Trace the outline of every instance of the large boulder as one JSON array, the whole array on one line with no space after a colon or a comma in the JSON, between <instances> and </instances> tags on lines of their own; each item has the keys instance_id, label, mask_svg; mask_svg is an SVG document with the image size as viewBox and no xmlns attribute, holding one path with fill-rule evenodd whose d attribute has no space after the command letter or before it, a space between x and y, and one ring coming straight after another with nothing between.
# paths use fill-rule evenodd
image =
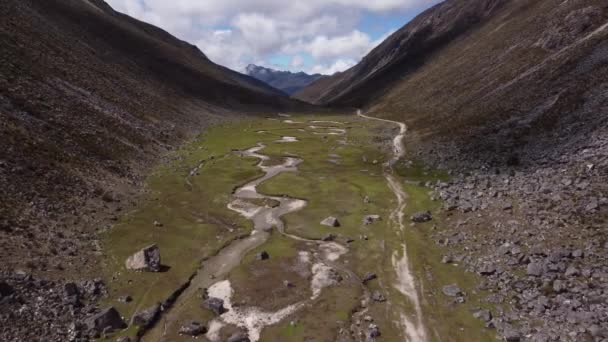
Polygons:
<instances>
[{"instance_id":1,"label":"large boulder","mask_svg":"<svg viewBox=\"0 0 608 342\"><path fill-rule=\"evenodd\" d=\"M84 322L88 329L89 330L94 332L99 333L117 330L126 328L126 325L118 311L114 307L110 307L88 318Z\"/></svg>"},{"instance_id":2,"label":"large boulder","mask_svg":"<svg viewBox=\"0 0 608 342\"><path fill-rule=\"evenodd\" d=\"M455 284L451 284L451 285L444 286L442 289L443 294L450 297L457 297L462 295L462 292L460 288Z\"/></svg>"},{"instance_id":3,"label":"large boulder","mask_svg":"<svg viewBox=\"0 0 608 342\"><path fill-rule=\"evenodd\" d=\"M432 220L432 215L430 211L425 211L427 212L418 212L411 216L411 221L416 223L420 223L427 222Z\"/></svg>"},{"instance_id":4,"label":"large boulder","mask_svg":"<svg viewBox=\"0 0 608 342\"><path fill-rule=\"evenodd\" d=\"M146 247L129 257L126 261L126 268L130 270L143 271L156 272L160 272L161 268L161 263L160 250L158 246L154 244Z\"/></svg>"},{"instance_id":5,"label":"large boulder","mask_svg":"<svg viewBox=\"0 0 608 342\"><path fill-rule=\"evenodd\" d=\"M202 334L206 333L207 329L203 324L199 322L194 321L182 326L179 331L179 334L183 335L192 336L198 336Z\"/></svg>"},{"instance_id":6,"label":"large boulder","mask_svg":"<svg viewBox=\"0 0 608 342\"><path fill-rule=\"evenodd\" d=\"M247 334L243 332L239 332L235 333L228 338L227 342L250 342L250 340Z\"/></svg>"},{"instance_id":7,"label":"large boulder","mask_svg":"<svg viewBox=\"0 0 608 342\"><path fill-rule=\"evenodd\" d=\"M160 304L156 304L151 307L137 312L132 318L131 322L136 325L140 327L147 327L151 325L156 319L160 311Z\"/></svg>"},{"instance_id":8,"label":"large boulder","mask_svg":"<svg viewBox=\"0 0 608 342\"><path fill-rule=\"evenodd\" d=\"M373 222L381 221L382 219L380 215L366 215L363 220L363 224L365 225L369 225L375 223Z\"/></svg>"},{"instance_id":9,"label":"large boulder","mask_svg":"<svg viewBox=\"0 0 608 342\"><path fill-rule=\"evenodd\" d=\"M202 306L207 309L212 311L217 315L221 315L226 312L226 310L224 306L224 300L214 297L207 297L203 302Z\"/></svg>"},{"instance_id":10,"label":"large boulder","mask_svg":"<svg viewBox=\"0 0 608 342\"><path fill-rule=\"evenodd\" d=\"M337 218L336 218L332 216L326 218L319 224L331 227L340 227L340 223Z\"/></svg>"}]
</instances>

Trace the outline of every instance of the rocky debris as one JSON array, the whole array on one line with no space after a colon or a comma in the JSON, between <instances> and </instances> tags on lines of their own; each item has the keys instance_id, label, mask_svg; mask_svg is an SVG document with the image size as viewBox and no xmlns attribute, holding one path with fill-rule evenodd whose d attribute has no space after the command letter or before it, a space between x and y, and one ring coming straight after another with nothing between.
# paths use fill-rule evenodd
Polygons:
<instances>
[{"instance_id":1,"label":"rocky debris","mask_svg":"<svg viewBox=\"0 0 608 342\"><path fill-rule=\"evenodd\" d=\"M371 295L371 299L375 301L376 302L385 302L386 300L386 298L381 292L377 291L373 291Z\"/></svg>"},{"instance_id":2,"label":"rocky debris","mask_svg":"<svg viewBox=\"0 0 608 342\"><path fill-rule=\"evenodd\" d=\"M118 312L114 307L110 307L92 316L85 320L85 324L88 329L89 330L99 334L113 331L126 328L126 325L121 316Z\"/></svg>"},{"instance_id":3,"label":"rocky debris","mask_svg":"<svg viewBox=\"0 0 608 342\"><path fill-rule=\"evenodd\" d=\"M40 340L40 336L45 336L45 340L54 341L87 340L92 336L100 334L104 331L90 330L85 323L91 316L100 311L95 304L106 292L101 281L85 281L78 283L45 279L37 277L23 271L12 272L0 271L0 341L33 341ZM98 284L95 291L87 290L88 284Z\"/></svg>"},{"instance_id":4,"label":"rocky debris","mask_svg":"<svg viewBox=\"0 0 608 342\"><path fill-rule=\"evenodd\" d=\"M14 290L12 286L11 286L7 283L2 281L1 283L0 281L0 298L3 297L9 296L14 293Z\"/></svg>"},{"instance_id":5,"label":"rocky debris","mask_svg":"<svg viewBox=\"0 0 608 342\"><path fill-rule=\"evenodd\" d=\"M288 288L291 288L296 287L294 286L296 285L291 282L287 280L285 280L284 282L283 280L283 285Z\"/></svg>"},{"instance_id":6,"label":"rocky debris","mask_svg":"<svg viewBox=\"0 0 608 342\"><path fill-rule=\"evenodd\" d=\"M124 337L120 337L115 341L118 342L131 342L131 339L129 337L123 336Z\"/></svg>"},{"instance_id":7,"label":"rocky debris","mask_svg":"<svg viewBox=\"0 0 608 342\"><path fill-rule=\"evenodd\" d=\"M319 224L331 227L340 227L340 223L336 217L330 216L321 221L321 223Z\"/></svg>"},{"instance_id":8,"label":"rocky debris","mask_svg":"<svg viewBox=\"0 0 608 342\"><path fill-rule=\"evenodd\" d=\"M375 339L381 336L381 333L379 327L375 324L370 324L367 331L367 340L368 342L375 341Z\"/></svg>"},{"instance_id":9,"label":"rocky debris","mask_svg":"<svg viewBox=\"0 0 608 342\"><path fill-rule=\"evenodd\" d=\"M521 341L521 333L514 327L510 325L506 325L502 330L502 335L503 339L507 342L517 342Z\"/></svg>"},{"instance_id":10,"label":"rocky debris","mask_svg":"<svg viewBox=\"0 0 608 342\"><path fill-rule=\"evenodd\" d=\"M243 332L239 332L235 333L228 338L227 342L250 342L250 340L247 334Z\"/></svg>"},{"instance_id":11,"label":"rocky debris","mask_svg":"<svg viewBox=\"0 0 608 342\"><path fill-rule=\"evenodd\" d=\"M367 204L371 203L371 199L367 196L365 196L363 200L364 205L365 204Z\"/></svg>"},{"instance_id":12,"label":"rocky debris","mask_svg":"<svg viewBox=\"0 0 608 342\"><path fill-rule=\"evenodd\" d=\"M158 221L154 221L153 224L154 226L159 228L164 226L163 225L162 223Z\"/></svg>"},{"instance_id":13,"label":"rocky debris","mask_svg":"<svg viewBox=\"0 0 608 342\"><path fill-rule=\"evenodd\" d=\"M116 300L119 302L124 303L128 303L132 302L133 299L132 298L130 295L123 295L125 296L121 296Z\"/></svg>"},{"instance_id":14,"label":"rocky debris","mask_svg":"<svg viewBox=\"0 0 608 342\"><path fill-rule=\"evenodd\" d=\"M420 212L416 213L411 216L411 221L417 223L422 223L427 222L432 220L432 215L430 211L425 211L427 212Z\"/></svg>"},{"instance_id":15,"label":"rocky debris","mask_svg":"<svg viewBox=\"0 0 608 342\"><path fill-rule=\"evenodd\" d=\"M362 279L362 283L365 284L372 280L377 279L377 275L375 273L369 272L367 273L366 273Z\"/></svg>"},{"instance_id":16,"label":"rocky debris","mask_svg":"<svg viewBox=\"0 0 608 342\"><path fill-rule=\"evenodd\" d=\"M490 311L485 309L481 309L474 312L473 316L478 319L479 319L487 323L488 321L489 323L492 319L492 315Z\"/></svg>"},{"instance_id":17,"label":"rocky debris","mask_svg":"<svg viewBox=\"0 0 608 342\"><path fill-rule=\"evenodd\" d=\"M155 304L155 305L140 311L134 314L132 318L131 323L136 325L140 327L148 327L152 325L158 317L161 308L160 304Z\"/></svg>"},{"instance_id":18,"label":"rocky debris","mask_svg":"<svg viewBox=\"0 0 608 342\"><path fill-rule=\"evenodd\" d=\"M198 336L202 334L206 333L207 329L204 324L203 324L199 322L193 321L189 323L182 326L179 330L179 334L183 335L194 336Z\"/></svg>"},{"instance_id":19,"label":"rocky debris","mask_svg":"<svg viewBox=\"0 0 608 342\"><path fill-rule=\"evenodd\" d=\"M262 261L263 260L267 260L271 257L270 256L266 251L262 251L256 254L256 260Z\"/></svg>"},{"instance_id":20,"label":"rocky debris","mask_svg":"<svg viewBox=\"0 0 608 342\"><path fill-rule=\"evenodd\" d=\"M382 220L381 216L379 215L366 215L363 220L363 224L365 225L369 225Z\"/></svg>"},{"instance_id":21,"label":"rocky debris","mask_svg":"<svg viewBox=\"0 0 608 342\"><path fill-rule=\"evenodd\" d=\"M202 303L203 308L210 310L216 314L217 315L221 315L226 312L226 310L224 306L224 300L223 300L219 298L211 297L207 297L209 298L204 299L203 304Z\"/></svg>"},{"instance_id":22,"label":"rocky debris","mask_svg":"<svg viewBox=\"0 0 608 342\"><path fill-rule=\"evenodd\" d=\"M322 241L326 242L330 242L335 240L336 239L336 235L331 233L326 235L322 238Z\"/></svg>"},{"instance_id":23,"label":"rocky debris","mask_svg":"<svg viewBox=\"0 0 608 342\"><path fill-rule=\"evenodd\" d=\"M129 257L126 262L126 268L130 270L142 271L157 272L161 272L161 263L160 250L157 245L154 244L146 247Z\"/></svg>"},{"instance_id":24,"label":"rocky debris","mask_svg":"<svg viewBox=\"0 0 608 342\"><path fill-rule=\"evenodd\" d=\"M462 292L458 285L454 284L450 284L443 287L442 290L443 294L450 297L457 297L462 296L463 293Z\"/></svg>"}]
</instances>

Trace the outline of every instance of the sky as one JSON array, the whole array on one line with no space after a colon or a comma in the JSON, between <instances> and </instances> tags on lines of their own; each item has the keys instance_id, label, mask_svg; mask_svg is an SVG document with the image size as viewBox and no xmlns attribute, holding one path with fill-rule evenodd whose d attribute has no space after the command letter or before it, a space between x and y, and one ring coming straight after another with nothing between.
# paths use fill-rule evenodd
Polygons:
<instances>
[{"instance_id":1,"label":"sky","mask_svg":"<svg viewBox=\"0 0 608 342\"><path fill-rule=\"evenodd\" d=\"M162 28L181 39L196 45L214 62L242 72L249 63L282 70L330 74L348 69L391 34L425 9L442 0L106 0L114 9Z\"/></svg>"}]
</instances>

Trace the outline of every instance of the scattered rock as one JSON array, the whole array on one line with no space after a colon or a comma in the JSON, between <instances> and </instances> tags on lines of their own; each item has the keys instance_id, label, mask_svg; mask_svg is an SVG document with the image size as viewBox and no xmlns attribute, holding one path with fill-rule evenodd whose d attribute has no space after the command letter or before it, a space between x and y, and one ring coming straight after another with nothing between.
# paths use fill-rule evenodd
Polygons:
<instances>
[{"instance_id":1,"label":"scattered rock","mask_svg":"<svg viewBox=\"0 0 608 342\"><path fill-rule=\"evenodd\" d=\"M368 334L367 332L368 341L369 341L381 336L381 333L379 327L375 324L370 324L370 326L368 328Z\"/></svg>"},{"instance_id":2,"label":"scattered rock","mask_svg":"<svg viewBox=\"0 0 608 342\"><path fill-rule=\"evenodd\" d=\"M487 276L492 275L497 271L496 267L494 264L486 263L479 268L479 274Z\"/></svg>"},{"instance_id":3,"label":"scattered rock","mask_svg":"<svg viewBox=\"0 0 608 342\"><path fill-rule=\"evenodd\" d=\"M162 223L158 221L154 221L153 224L155 227L163 227L163 224Z\"/></svg>"},{"instance_id":4,"label":"scattered rock","mask_svg":"<svg viewBox=\"0 0 608 342\"><path fill-rule=\"evenodd\" d=\"M207 329L203 324L199 322L194 321L182 326L179 331L179 334L184 335L193 336L197 336L206 333Z\"/></svg>"},{"instance_id":5,"label":"scattered rock","mask_svg":"<svg viewBox=\"0 0 608 342\"><path fill-rule=\"evenodd\" d=\"M261 251L263 252L259 252L256 256L256 259L261 261L262 260L267 260L271 257L270 256L266 251Z\"/></svg>"},{"instance_id":6,"label":"scattered rock","mask_svg":"<svg viewBox=\"0 0 608 342\"><path fill-rule=\"evenodd\" d=\"M488 310L487 310L484 309L476 311L473 315L474 317L481 320L485 322L490 322L492 319L492 315L490 311Z\"/></svg>"},{"instance_id":7,"label":"scattered rock","mask_svg":"<svg viewBox=\"0 0 608 342\"><path fill-rule=\"evenodd\" d=\"M14 288L9 285L8 283L4 282L0 282L0 297L1 297L9 296L14 293Z\"/></svg>"},{"instance_id":8,"label":"scattered rock","mask_svg":"<svg viewBox=\"0 0 608 342\"><path fill-rule=\"evenodd\" d=\"M380 292L378 291L373 291L371 296L372 300L376 301L377 302L385 302L386 300L385 296Z\"/></svg>"},{"instance_id":9,"label":"scattered rock","mask_svg":"<svg viewBox=\"0 0 608 342\"><path fill-rule=\"evenodd\" d=\"M333 241L336 239L336 235L330 233L330 234L325 235L322 239L322 241L328 242Z\"/></svg>"},{"instance_id":10,"label":"scattered rock","mask_svg":"<svg viewBox=\"0 0 608 342\"><path fill-rule=\"evenodd\" d=\"M140 327L147 327L151 325L157 318L160 311L160 304L155 304L153 306L138 312L133 316L131 322L136 325Z\"/></svg>"},{"instance_id":11,"label":"scattered rock","mask_svg":"<svg viewBox=\"0 0 608 342\"><path fill-rule=\"evenodd\" d=\"M430 211L425 211L427 212L418 212L411 216L411 221L416 223L420 223L427 222L432 220L432 215Z\"/></svg>"},{"instance_id":12,"label":"scattered rock","mask_svg":"<svg viewBox=\"0 0 608 342\"><path fill-rule=\"evenodd\" d=\"M366 273L362 279L362 283L365 284L372 280L377 279L377 275L375 273L369 272L367 273Z\"/></svg>"},{"instance_id":13,"label":"scattered rock","mask_svg":"<svg viewBox=\"0 0 608 342\"><path fill-rule=\"evenodd\" d=\"M453 284L445 286L442 289L443 294L450 297L457 297L462 296L462 292L460 288L456 284Z\"/></svg>"},{"instance_id":14,"label":"scattered rock","mask_svg":"<svg viewBox=\"0 0 608 342\"><path fill-rule=\"evenodd\" d=\"M519 331L512 326L511 325L507 325L507 326L503 328L502 336L506 342L519 342L521 339L521 335Z\"/></svg>"},{"instance_id":15,"label":"scattered rock","mask_svg":"<svg viewBox=\"0 0 608 342\"><path fill-rule=\"evenodd\" d=\"M319 224L331 227L340 227L340 223L337 218L331 216L326 218Z\"/></svg>"},{"instance_id":16,"label":"scattered rock","mask_svg":"<svg viewBox=\"0 0 608 342\"><path fill-rule=\"evenodd\" d=\"M131 339L129 337L123 336L124 337L120 337L115 341L118 342L131 342Z\"/></svg>"},{"instance_id":17,"label":"scattered rock","mask_svg":"<svg viewBox=\"0 0 608 342\"><path fill-rule=\"evenodd\" d=\"M123 329L127 326L118 312L114 307L110 307L88 318L85 322L85 324L89 330L99 333L121 329Z\"/></svg>"},{"instance_id":18,"label":"scattered rock","mask_svg":"<svg viewBox=\"0 0 608 342\"><path fill-rule=\"evenodd\" d=\"M227 311L224 307L224 300L223 300L219 298L211 297L207 297L203 302L203 307L214 312L217 315L221 315Z\"/></svg>"},{"instance_id":19,"label":"scattered rock","mask_svg":"<svg viewBox=\"0 0 608 342\"><path fill-rule=\"evenodd\" d=\"M228 338L227 342L250 342L250 340L247 334L243 332L239 332L235 333Z\"/></svg>"},{"instance_id":20,"label":"scattered rock","mask_svg":"<svg viewBox=\"0 0 608 342\"><path fill-rule=\"evenodd\" d=\"M161 272L161 265L160 250L157 245L151 245L144 248L138 252L128 258L126 262L126 268L130 270L142 271L157 272Z\"/></svg>"},{"instance_id":21,"label":"scattered rock","mask_svg":"<svg viewBox=\"0 0 608 342\"><path fill-rule=\"evenodd\" d=\"M122 303L130 303L132 301L132 297L128 295L124 295L124 296L119 297L117 300Z\"/></svg>"},{"instance_id":22,"label":"scattered rock","mask_svg":"<svg viewBox=\"0 0 608 342\"><path fill-rule=\"evenodd\" d=\"M373 222L381 221L382 219L380 215L368 215L364 217L363 222L364 225L369 225L375 223Z\"/></svg>"},{"instance_id":23,"label":"scattered rock","mask_svg":"<svg viewBox=\"0 0 608 342\"><path fill-rule=\"evenodd\" d=\"M530 263L527 267L527 275L532 276L540 277L543 273L544 267L542 263L536 262L532 262L534 263Z\"/></svg>"}]
</instances>

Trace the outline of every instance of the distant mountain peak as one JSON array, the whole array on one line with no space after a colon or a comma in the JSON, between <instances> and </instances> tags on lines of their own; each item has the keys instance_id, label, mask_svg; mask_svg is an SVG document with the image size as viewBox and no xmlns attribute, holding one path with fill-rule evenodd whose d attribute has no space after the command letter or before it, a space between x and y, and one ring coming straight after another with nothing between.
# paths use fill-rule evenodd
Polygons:
<instances>
[{"instance_id":1,"label":"distant mountain peak","mask_svg":"<svg viewBox=\"0 0 608 342\"><path fill-rule=\"evenodd\" d=\"M260 66L253 64L249 64L245 69L245 73L248 75L266 83L273 87L282 91L290 95L295 93L304 88L313 82L325 76L318 74L310 75L302 71L296 73L289 71L283 71Z\"/></svg>"}]
</instances>

